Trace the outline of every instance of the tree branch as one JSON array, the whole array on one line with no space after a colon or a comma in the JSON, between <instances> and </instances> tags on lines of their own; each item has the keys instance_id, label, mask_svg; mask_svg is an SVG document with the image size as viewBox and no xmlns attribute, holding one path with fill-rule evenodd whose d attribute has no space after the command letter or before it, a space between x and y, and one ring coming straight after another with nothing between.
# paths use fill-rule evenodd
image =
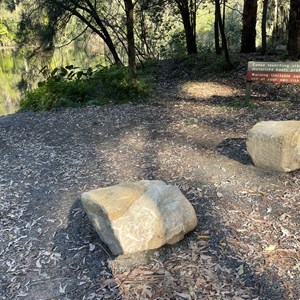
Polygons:
<instances>
[{"instance_id":1,"label":"tree branch","mask_svg":"<svg viewBox=\"0 0 300 300\"><path fill-rule=\"evenodd\" d=\"M225 4L225 6L233 11L237 11L240 15L243 15L243 13L237 9L232 7L227 4Z\"/></svg>"},{"instance_id":2,"label":"tree branch","mask_svg":"<svg viewBox=\"0 0 300 300\"><path fill-rule=\"evenodd\" d=\"M86 28L79 34L77 36L73 38L67 43L60 46L55 47L56 49L60 49L71 44L71 43L77 39L86 32L86 31L89 27L90 26L86 26Z\"/></svg>"}]
</instances>

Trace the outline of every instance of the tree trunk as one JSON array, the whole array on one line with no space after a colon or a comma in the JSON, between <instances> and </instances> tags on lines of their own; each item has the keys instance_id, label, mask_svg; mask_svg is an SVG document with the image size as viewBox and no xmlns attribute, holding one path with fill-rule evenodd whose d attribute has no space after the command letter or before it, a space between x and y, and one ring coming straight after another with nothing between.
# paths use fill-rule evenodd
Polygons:
<instances>
[{"instance_id":1,"label":"tree trunk","mask_svg":"<svg viewBox=\"0 0 300 300\"><path fill-rule=\"evenodd\" d=\"M261 28L262 44L262 48L261 50L262 54L265 54L267 50L267 40L266 27L267 19L268 5L268 1L270 0L264 0L263 3L262 20Z\"/></svg>"},{"instance_id":2,"label":"tree trunk","mask_svg":"<svg viewBox=\"0 0 300 300\"><path fill-rule=\"evenodd\" d=\"M231 62L229 53L228 48L226 36L223 24L222 23L221 11L220 4L220 0L215 0L215 4L216 14L219 25L222 41L223 48L225 56L225 58L227 66L228 69L232 69L232 67L233 67Z\"/></svg>"},{"instance_id":3,"label":"tree trunk","mask_svg":"<svg viewBox=\"0 0 300 300\"><path fill-rule=\"evenodd\" d=\"M108 34L104 33L105 38L103 39L105 43L109 49L113 57L115 64L123 65L122 64L121 60L117 52L114 44L110 36L107 31L108 30L105 30L107 33Z\"/></svg>"},{"instance_id":4,"label":"tree trunk","mask_svg":"<svg viewBox=\"0 0 300 300\"><path fill-rule=\"evenodd\" d=\"M129 76L131 84L134 86L136 85L137 76L136 65L136 53L135 49L134 32L134 5L132 1L133 0L124 0L126 15L127 40L128 46L128 58Z\"/></svg>"},{"instance_id":5,"label":"tree trunk","mask_svg":"<svg viewBox=\"0 0 300 300\"><path fill-rule=\"evenodd\" d=\"M225 33L225 27L226 11L226 0L223 0L223 4L222 19L222 23L221 25ZM224 41L222 38L222 47L223 49L226 48L226 45L224 45Z\"/></svg>"},{"instance_id":6,"label":"tree trunk","mask_svg":"<svg viewBox=\"0 0 300 300\"><path fill-rule=\"evenodd\" d=\"M196 35L195 29L196 27L196 18L195 20L196 13L193 13L192 9L193 8L189 7L189 4L187 0L176 0L176 2L180 11L184 27L186 39L187 49L187 53L190 54L197 54Z\"/></svg>"},{"instance_id":7,"label":"tree trunk","mask_svg":"<svg viewBox=\"0 0 300 300\"><path fill-rule=\"evenodd\" d=\"M197 14L196 16L197 10L197 0L190 0L190 20L192 28L193 35L195 38L195 45L196 43L196 26ZM197 52L197 49L196 50Z\"/></svg>"},{"instance_id":8,"label":"tree trunk","mask_svg":"<svg viewBox=\"0 0 300 300\"><path fill-rule=\"evenodd\" d=\"M288 46L288 50L290 59L295 60L296 60L300 59L300 4L299 0L291 0L290 3L290 8L289 27Z\"/></svg>"},{"instance_id":9,"label":"tree trunk","mask_svg":"<svg viewBox=\"0 0 300 300\"><path fill-rule=\"evenodd\" d=\"M149 56L150 51L147 39L147 32L145 18L145 12L142 8L141 10L140 17L140 39L142 43L141 49L142 48L144 50L146 57L150 57Z\"/></svg>"},{"instance_id":10,"label":"tree trunk","mask_svg":"<svg viewBox=\"0 0 300 300\"><path fill-rule=\"evenodd\" d=\"M244 53L248 53L255 52L256 50L255 39L256 41L256 30L257 8L257 0L244 0L243 19L242 37L241 46L241 52Z\"/></svg>"},{"instance_id":11,"label":"tree trunk","mask_svg":"<svg viewBox=\"0 0 300 300\"><path fill-rule=\"evenodd\" d=\"M219 20L218 16L217 3L215 5L215 12L214 29L215 45L215 51L217 55L220 55L221 53L220 41L219 36Z\"/></svg>"}]
</instances>

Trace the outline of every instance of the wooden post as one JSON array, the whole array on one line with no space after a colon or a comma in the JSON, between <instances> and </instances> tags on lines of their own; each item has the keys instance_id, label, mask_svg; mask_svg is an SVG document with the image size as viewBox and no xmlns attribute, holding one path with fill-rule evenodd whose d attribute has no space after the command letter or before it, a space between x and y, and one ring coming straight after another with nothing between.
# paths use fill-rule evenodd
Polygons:
<instances>
[{"instance_id":1,"label":"wooden post","mask_svg":"<svg viewBox=\"0 0 300 300\"><path fill-rule=\"evenodd\" d=\"M246 93L245 97L246 103L249 103L251 94L251 86L252 82L248 81L246 83Z\"/></svg>"}]
</instances>

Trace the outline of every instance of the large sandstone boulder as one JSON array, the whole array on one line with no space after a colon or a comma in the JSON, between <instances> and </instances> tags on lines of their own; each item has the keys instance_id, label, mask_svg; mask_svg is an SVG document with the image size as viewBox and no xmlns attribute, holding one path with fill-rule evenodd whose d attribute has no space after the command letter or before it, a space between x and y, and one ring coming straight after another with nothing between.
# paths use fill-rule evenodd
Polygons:
<instances>
[{"instance_id":1,"label":"large sandstone boulder","mask_svg":"<svg viewBox=\"0 0 300 300\"><path fill-rule=\"evenodd\" d=\"M193 230L197 224L197 218L194 210L191 204L184 196L177 187L168 185L161 181L150 181L146 180L137 182L125 183L110 187L96 189L82 194L81 199L84 208L89 218L101 239L108 245L113 254L117 255L158 248L165 244L174 244L183 238L185 234Z\"/></svg>"},{"instance_id":2,"label":"large sandstone boulder","mask_svg":"<svg viewBox=\"0 0 300 300\"><path fill-rule=\"evenodd\" d=\"M282 172L289 172L300 168L300 121L264 121L266 122L261 122L255 125L249 132L247 140L247 150L256 166L264 169Z\"/></svg>"}]
</instances>

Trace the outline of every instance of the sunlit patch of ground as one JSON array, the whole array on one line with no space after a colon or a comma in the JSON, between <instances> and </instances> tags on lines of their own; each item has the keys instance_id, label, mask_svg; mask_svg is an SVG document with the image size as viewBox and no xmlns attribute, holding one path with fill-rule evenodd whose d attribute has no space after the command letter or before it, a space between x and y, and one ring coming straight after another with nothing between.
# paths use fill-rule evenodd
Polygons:
<instances>
[{"instance_id":1,"label":"sunlit patch of ground","mask_svg":"<svg viewBox=\"0 0 300 300\"><path fill-rule=\"evenodd\" d=\"M181 91L184 95L189 97L207 99L214 96L221 96L223 97L232 96L236 95L237 91L236 89L230 86L214 82L186 82L188 83L184 83L181 87Z\"/></svg>"}]
</instances>

